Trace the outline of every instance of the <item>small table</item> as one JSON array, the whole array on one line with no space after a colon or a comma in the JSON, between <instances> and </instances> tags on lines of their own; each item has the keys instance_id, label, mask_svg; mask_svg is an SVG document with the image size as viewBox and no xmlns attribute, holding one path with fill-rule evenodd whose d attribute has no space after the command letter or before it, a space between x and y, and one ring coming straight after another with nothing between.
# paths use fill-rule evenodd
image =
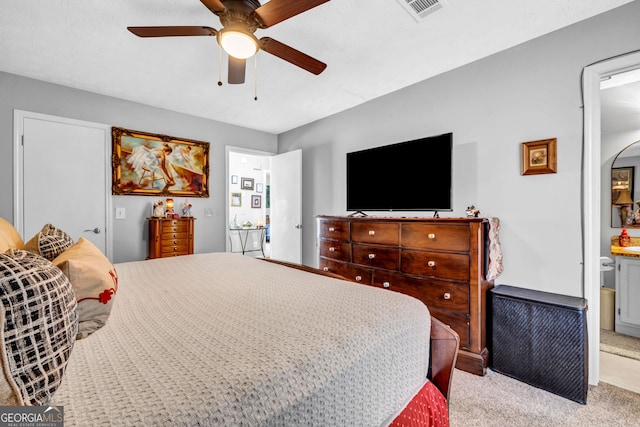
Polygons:
<instances>
[{"instance_id":1,"label":"small table","mask_svg":"<svg viewBox=\"0 0 640 427\"><path fill-rule=\"evenodd\" d=\"M237 231L240 242L241 247L241 251L236 251L236 253L242 253L243 255L248 252L261 251L263 256L265 256L264 249L265 227L240 227L238 228L229 228L230 231ZM260 248L258 249L247 249L246 246L249 234L253 231L260 232L260 236L259 240ZM233 245L231 235L229 236L230 244L230 250L233 254ZM243 233L244 231L244 239L243 237Z\"/></svg>"}]
</instances>

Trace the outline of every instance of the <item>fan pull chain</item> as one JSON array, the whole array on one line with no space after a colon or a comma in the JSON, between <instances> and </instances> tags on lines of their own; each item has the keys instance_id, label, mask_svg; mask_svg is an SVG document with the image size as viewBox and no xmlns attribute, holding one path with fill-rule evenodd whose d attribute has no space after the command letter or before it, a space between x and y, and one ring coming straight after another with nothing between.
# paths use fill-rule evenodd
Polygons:
<instances>
[{"instance_id":1,"label":"fan pull chain","mask_svg":"<svg viewBox=\"0 0 640 427\"><path fill-rule=\"evenodd\" d=\"M258 58L258 54L257 52L254 56L254 100L256 101L258 100L257 91L257 78Z\"/></svg>"},{"instance_id":2,"label":"fan pull chain","mask_svg":"<svg viewBox=\"0 0 640 427\"><path fill-rule=\"evenodd\" d=\"M218 86L223 86L221 73L222 63L222 50L218 44L216 43L217 47L218 45L219 57L219 61L218 65L219 71L219 75Z\"/></svg>"}]
</instances>

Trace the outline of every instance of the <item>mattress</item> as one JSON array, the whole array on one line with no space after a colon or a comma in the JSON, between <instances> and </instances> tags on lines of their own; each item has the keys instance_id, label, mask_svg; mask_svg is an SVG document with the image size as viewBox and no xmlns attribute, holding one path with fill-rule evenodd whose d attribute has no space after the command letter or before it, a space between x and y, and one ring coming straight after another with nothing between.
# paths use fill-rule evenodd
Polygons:
<instances>
[{"instance_id":1,"label":"mattress","mask_svg":"<svg viewBox=\"0 0 640 427\"><path fill-rule=\"evenodd\" d=\"M308 273L236 254L213 253L117 264L119 286L110 318L105 326L87 338L76 341L63 382L52 403L64 406L66 426L115 425L256 425L357 425L370 426L383 425L403 407L425 380L428 369L430 318L427 308L418 300L402 294Z\"/></svg>"}]
</instances>

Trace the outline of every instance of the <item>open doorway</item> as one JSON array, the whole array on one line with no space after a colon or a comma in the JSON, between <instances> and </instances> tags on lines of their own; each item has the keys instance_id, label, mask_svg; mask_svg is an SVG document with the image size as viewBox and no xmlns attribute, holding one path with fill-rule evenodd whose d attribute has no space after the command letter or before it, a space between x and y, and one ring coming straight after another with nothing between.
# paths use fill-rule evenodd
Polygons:
<instances>
[{"instance_id":1,"label":"open doorway","mask_svg":"<svg viewBox=\"0 0 640 427\"><path fill-rule=\"evenodd\" d=\"M586 67L583 74L584 100L584 196L583 200L584 220L584 294L591 308L588 313L589 335L589 384L598 384L601 372L600 339L600 256L607 254L602 254L601 245L603 221L610 221L609 217L604 218L602 204L602 184L603 180L602 165L602 130L600 81L614 75L640 67L640 53L634 53L602 62ZM608 205L606 211L612 211Z\"/></svg>"},{"instance_id":2,"label":"open doorway","mask_svg":"<svg viewBox=\"0 0 640 427\"><path fill-rule=\"evenodd\" d=\"M226 187L229 200L226 206L227 234L227 251L246 255L261 256L294 263L301 263L302 253L302 153L299 149L277 155L265 152L232 147L226 147L227 179Z\"/></svg>"},{"instance_id":3,"label":"open doorway","mask_svg":"<svg viewBox=\"0 0 640 427\"><path fill-rule=\"evenodd\" d=\"M270 225L271 202L270 198L271 182L271 153L227 147L227 183L229 198L226 211L228 228L227 232L226 247L227 252L239 253L250 256L258 257L270 257L271 238Z\"/></svg>"}]
</instances>

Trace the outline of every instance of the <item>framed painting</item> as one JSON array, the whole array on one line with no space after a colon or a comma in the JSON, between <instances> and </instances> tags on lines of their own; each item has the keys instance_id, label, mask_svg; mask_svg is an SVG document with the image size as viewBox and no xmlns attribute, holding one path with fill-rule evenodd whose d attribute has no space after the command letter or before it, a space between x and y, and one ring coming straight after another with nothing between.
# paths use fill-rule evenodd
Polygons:
<instances>
[{"instance_id":1,"label":"framed painting","mask_svg":"<svg viewBox=\"0 0 640 427\"><path fill-rule=\"evenodd\" d=\"M252 178L248 178L242 177L241 180L241 189L244 190L254 190L254 179Z\"/></svg>"},{"instance_id":2,"label":"framed painting","mask_svg":"<svg viewBox=\"0 0 640 427\"><path fill-rule=\"evenodd\" d=\"M521 175L529 175L555 173L557 172L556 138L541 140L522 143Z\"/></svg>"},{"instance_id":3,"label":"framed painting","mask_svg":"<svg viewBox=\"0 0 640 427\"><path fill-rule=\"evenodd\" d=\"M234 207L241 207L242 203L241 202L242 198L242 194L238 192L235 192L231 193L231 206Z\"/></svg>"},{"instance_id":4,"label":"framed painting","mask_svg":"<svg viewBox=\"0 0 640 427\"><path fill-rule=\"evenodd\" d=\"M139 195L160 196L209 197L209 143L205 142L125 129L112 126L112 167L113 171L112 188L112 195Z\"/></svg>"},{"instance_id":5,"label":"framed painting","mask_svg":"<svg viewBox=\"0 0 640 427\"><path fill-rule=\"evenodd\" d=\"M251 207L254 208L261 208L261 196L259 195L252 195L251 198Z\"/></svg>"}]
</instances>

